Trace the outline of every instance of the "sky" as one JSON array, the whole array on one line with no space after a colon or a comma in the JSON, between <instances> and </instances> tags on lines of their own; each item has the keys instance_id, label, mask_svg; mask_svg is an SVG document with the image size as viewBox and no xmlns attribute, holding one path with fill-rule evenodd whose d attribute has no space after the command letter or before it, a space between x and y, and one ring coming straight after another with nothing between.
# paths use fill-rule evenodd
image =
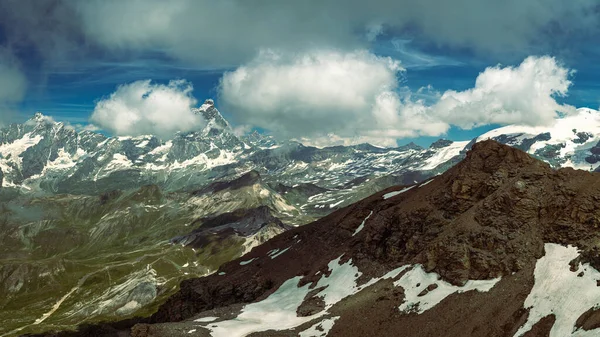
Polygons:
<instances>
[{"instance_id":1,"label":"sky","mask_svg":"<svg viewBox=\"0 0 600 337\"><path fill-rule=\"evenodd\" d=\"M312 146L347 145L367 142L379 146L398 146L412 141L425 146L438 139L468 140L492 128L510 124L547 125L581 107L599 109L600 89L596 79L600 74L598 38L600 34L600 12L595 0L455 0L451 1L429 0L332 0L328 1L206 0L0 0L0 125L25 121L38 111L81 129L97 130L112 135L138 135L152 133L166 139L178 132L192 131L202 126L191 110L210 98L239 134L257 129L281 139L295 139Z\"/></svg>"}]
</instances>

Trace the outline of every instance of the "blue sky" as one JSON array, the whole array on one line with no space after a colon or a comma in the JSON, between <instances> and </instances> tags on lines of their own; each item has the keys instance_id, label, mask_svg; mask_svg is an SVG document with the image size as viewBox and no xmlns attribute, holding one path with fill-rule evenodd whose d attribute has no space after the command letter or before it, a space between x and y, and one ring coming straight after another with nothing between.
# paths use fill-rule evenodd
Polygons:
<instances>
[{"instance_id":1,"label":"blue sky","mask_svg":"<svg viewBox=\"0 0 600 337\"><path fill-rule=\"evenodd\" d=\"M321 144L330 132L343 141L349 139L381 141L387 145L394 136L400 145L413 141L424 146L439 138L466 140L513 120L499 117L457 121L432 108L445 91L467 92L475 87L476 78L489 67L518 67L529 56L552 56L560 69L576 70L567 76L572 82L563 98L552 95L557 104L597 109L600 99L597 79L600 74L600 67L595 61L600 53L594 45L599 33L595 3L585 0L576 0L570 7L553 0L548 5L536 0L510 1L499 7L490 2L461 1L462 7L434 21L440 6L431 0L407 11L406 18L387 17L386 11L398 10L398 2L378 1L372 5L381 9L370 14L360 4L314 7L313 11L340 15L322 20L311 15L312 24L304 23L303 8L264 2L255 14L243 4L230 0L232 6L221 8L208 2L175 1L170 5L155 1L91 1L87 4L68 1L26 1L3 2L0 17L0 66L18 69L26 83L19 99L3 98L2 93L16 89L0 86L0 122L21 122L37 111L72 124L87 124L102 99L107 102L118 86L149 79L158 85L166 85L170 80L183 79L194 86L191 95L201 104L205 98L216 98L218 106L227 119L244 130L263 129L284 138L305 138L310 143ZM234 76L226 77L230 86L218 87L224 73L238 75L247 70L273 71L275 77L286 71L327 72L323 64L336 68L335 62L345 62L349 59L359 67L365 64L365 81L373 80L368 73L388 67L372 85L396 93L393 100L404 104L397 109L402 118L393 117L396 127L384 128L378 120L372 131L362 127L367 119L390 118L373 111L365 119L359 108L348 117L361 124L345 123L337 128L335 121L344 117L343 108L324 118L332 110L330 102L305 103L315 96L291 97L290 91L274 98L280 105L268 103L253 110L242 102L253 97L252 86L257 88L257 95L265 95L265 79L255 73L247 84L233 83ZM403 101L408 92L412 101L423 99L424 123L442 123L434 130L406 124L414 106ZM357 81L359 88L350 85L347 91L364 90L370 108L381 93L364 87ZM256 28L254 15L262 15L272 10L282 17L265 20L264 26ZM123 17L102 27L95 21L116 13ZM97 118L91 122L110 133L117 133L117 129ZM302 55L317 60L314 71L302 66ZM213 11L217 23L208 23L211 17L200 18L207 8ZM196 31L189 32L188 12L195 17ZM402 71L385 64L388 57L402 66ZM503 13L522 13L519 22L510 17L501 17ZM264 50L278 53L276 58L260 58ZM295 132L287 123L307 126L307 130ZM108 116L120 117L129 111L108 111ZM523 123L535 120L522 108ZM535 6L550 6L548 13L539 14ZM323 128L314 132L308 116ZM485 22L498 24L498 30L483 27ZM429 85L438 96L421 92ZM484 107L498 98L492 97L480 104ZM405 10L412 2L399 1ZM397 83L390 83L388 75L397 77ZM163 30L157 29L164 19L167 23ZM501 103L514 110L514 102ZM373 134L388 133L385 140ZM554 113L537 111L542 117ZM327 56L321 50L336 50ZM355 80L356 74L347 74L349 80ZM469 24L480 24L480 27L462 27ZM48 24L38 23L44 15ZM305 120L297 117L307 111ZM299 91L306 89L298 84ZM331 122L330 131L325 125Z\"/></svg>"},{"instance_id":2,"label":"blue sky","mask_svg":"<svg viewBox=\"0 0 600 337\"><path fill-rule=\"evenodd\" d=\"M41 83L38 87L32 87L18 108L20 114L15 121L24 121L37 111L53 116L56 120L67 121L73 124L87 123L97 100L112 93L118 85L145 79L152 79L159 82L167 82L172 79L182 78L191 81L194 86L194 95L200 102L207 98L217 98L217 87L224 71L232 71L232 68L216 69L198 69L191 67L173 65L173 60L156 58L142 61L138 60L125 63L109 62L90 65L81 65L81 71L74 70L50 73L44 73L34 65L29 69L31 78L39 78ZM472 87L477 75L487 67L496 64L474 59L470 56L453 55L453 57L438 60L449 64L417 64L418 60L412 60L406 72L403 83L414 91L429 85L441 91L449 89L464 90ZM569 91L569 95L560 100L578 107L598 108L600 100L600 85L596 80L600 74L600 69L596 69L593 64L574 62L573 69L580 69L573 76L573 86ZM468 140L501 125L494 124L467 130L453 126L446 135L439 136L407 137L399 140L399 144L414 142L423 146L427 146L441 137L454 140ZM404 63L403 57L412 58L404 53L383 52L384 45L392 44L386 41L377 45L375 50L382 50L381 54L395 57ZM432 58L444 56L424 54ZM224 109L223 114L227 119L229 113Z\"/></svg>"}]
</instances>

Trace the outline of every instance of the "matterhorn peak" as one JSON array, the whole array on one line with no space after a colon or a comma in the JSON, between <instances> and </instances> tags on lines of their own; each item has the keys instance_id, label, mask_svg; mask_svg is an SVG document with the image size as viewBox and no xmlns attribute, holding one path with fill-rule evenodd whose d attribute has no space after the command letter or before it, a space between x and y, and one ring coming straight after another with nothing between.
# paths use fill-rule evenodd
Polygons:
<instances>
[{"instance_id":1,"label":"matterhorn peak","mask_svg":"<svg viewBox=\"0 0 600 337\"><path fill-rule=\"evenodd\" d=\"M40 121L44 120L48 118L47 116L43 115L43 113L38 111L34 115L31 119L33 120Z\"/></svg>"},{"instance_id":2,"label":"matterhorn peak","mask_svg":"<svg viewBox=\"0 0 600 337\"><path fill-rule=\"evenodd\" d=\"M221 129L224 129L229 127L228 123L214 105L215 104L213 99L206 99L204 103L198 108L193 110L195 114L203 116L204 118L211 128L214 127Z\"/></svg>"},{"instance_id":3,"label":"matterhorn peak","mask_svg":"<svg viewBox=\"0 0 600 337\"><path fill-rule=\"evenodd\" d=\"M204 102L197 110L201 111L199 112L207 111L212 108L214 108L215 102L214 104L214 100L209 98L210 99L206 99ZM198 111L197 113L199 113Z\"/></svg>"},{"instance_id":4,"label":"matterhorn peak","mask_svg":"<svg viewBox=\"0 0 600 337\"><path fill-rule=\"evenodd\" d=\"M43 113L38 111L29 119L27 123L30 124L48 124L55 123L54 119L52 117L44 115Z\"/></svg>"}]
</instances>

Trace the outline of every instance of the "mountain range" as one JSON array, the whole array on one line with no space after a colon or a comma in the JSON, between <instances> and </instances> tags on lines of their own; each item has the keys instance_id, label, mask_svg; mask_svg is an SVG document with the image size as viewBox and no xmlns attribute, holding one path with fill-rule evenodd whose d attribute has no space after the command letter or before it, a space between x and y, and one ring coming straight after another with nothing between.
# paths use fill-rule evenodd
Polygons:
<instances>
[{"instance_id":1,"label":"mountain range","mask_svg":"<svg viewBox=\"0 0 600 337\"><path fill-rule=\"evenodd\" d=\"M579 255L579 250L563 251L558 243L581 249L581 268L592 271L592 244L571 233L572 226L596 226L587 205L566 209L584 186L572 181L579 179L593 185L595 174L555 169L567 166L594 172L600 165L600 113L584 108L546 128L507 126L459 143L442 139L425 148L412 144L394 148L380 148L368 144L315 148L293 141L280 141L259 132L238 137L210 99L195 111L205 127L163 141L156 136L112 137L89 131L80 131L39 114L22 124L14 124L0 131L0 314L0 336L66 330L98 322L153 315L146 319L105 326L107 336L134 330L136 336L199 334L226 335L224 331L256 332L280 329L285 321L289 336L303 329L332 330L332 335L353 336L368 332L348 323L363 317L374 330L375 322L394 331L426 336L423 323L443 313L445 296L484 296L471 304L489 301L487 294L517 275L525 280L519 296L529 295L533 269L548 253ZM470 335L508 336L529 313L523 307L514 322L505 317L505 334L478 326ZM374 314L409 322L412 331L377 320ZM266 313L275 321L250 328L246 322ZM269 303L281 302L296 312L270 312ZM458 311L437 328L447 329L463 318ZM531 324L552 326L547 314ZM518 301L503 313L516 316ZM361 308L365 303L375 309L371 315ZM373 300L373 286L383 295ZM541 223L550 228L551 235L540 229ZM474 308L457 299L460 308ZM448 294L439 298L436 287ZM506 296L517 294L501 287ZM565 319L556 313L552 322Z\"/></svg>"}]
</instances>

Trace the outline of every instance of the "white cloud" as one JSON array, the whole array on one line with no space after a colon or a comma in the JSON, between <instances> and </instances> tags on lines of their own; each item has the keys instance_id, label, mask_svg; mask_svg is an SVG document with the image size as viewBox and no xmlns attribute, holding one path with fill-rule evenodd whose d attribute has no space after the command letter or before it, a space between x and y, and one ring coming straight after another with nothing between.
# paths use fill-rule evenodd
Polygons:
<instances>
[{"instance_id":1,"label":"white cloud","mask_svg":"<svg viewBox=\"0 0 600 337\"><path fill-rule=\"evenodd\" d=\"M78 124L74 124L70 125L73 129L79 132L83 131L87 131L96 132L101 130L101 128L93 124L86 124L76 123Z\"/></svg>"},{"instance_id":2,"label":"white cloud","mask_svg":"<svg viewBox=\"0 0 600 337\"><path fill-rule=\"evenodd\" d=\"M362 50L349 53L333 51L317 51L300 55L281 54L271 51L264 52L252 62L232 72L225 73L220 83L219 92L220 101L226 110L234 114L235 122L265 128L284 137L312 139L327 137L330 132L334 133L341 143L348 142L352 139L358 140L371 139L380 144L391 145L390 136L381 134L382 129L389 133L403 134L404 130L389 130L389 122L397 123L399 118L394 112L399 101L398 96L392 92L398 85L397 76L404 70L398 62L389 58L379 57Z\"/></svg>"},{"instance_id":3,"label":"white cloud","mask_svg":"<svg viewBox=\"0 0 600 337\"><path fill-rule=\"evenodd\" d=\"M574 108L556 103L555 96L566 95L571 83L568 78L571 72L549 57L529 57L516 67L491 67L484 70L476 79L474 88L459 92L450 90L440 95L427 86L413 95L409 91L401 96L397 78L403 70L398 62L389 58L378 57L366 51L357 51L349 53L317 51L302 55L265 52L248 64L224 75L220 83L219 92L221 103L234 117L236 122L266 129L283 138L297 138L306 143L321 146L339 144L346 145L367 142L382 146L394 146L399 138L442 135L453 125L466 129L487 124L512 124L545 125L557 117L557 111L568 113Z\"/></svg>"},{"instance_id":4,"label":"white cloud","mask_svg":"<svg viewBox=\"0 0 600 337\"><path fill-rule=\"evenodd\" d=\"M1 59L0 62L0 102L17 102L23 99L26 86L26 80L24 76L19 69L9 64L3 64Z\"/></svg>"},{"instance_id":5,"label":"white cloud","mask_svg":"<svg viewBox=\"0 0 600 337\"><path fill-rule=\"evenodd\" d=\"M170 81L167 85L151 83L149 79L119 86L116 91L109 96L97 102L96 106L91 117L91 122L100 127L117 135L125 135L134 136L146 134L154 134L164 138L168 138L178 131L189 131L199 127L202 122L201 118L193 113L191 109L197 102L192 95L192 84L183 80Z\"/></svg>"},{"instance_id":6,"label":"white cloud","mask_svg":"<svg viewBox=\"0 0 600 337\"><path fill-rule=\"evenodd\" d=\"M251 2L235 0L214 1L210 0L175 0L166 2L161 0L133 0L127 1L97 0L72 3L81 17L82 31L92 41L103 47L114 50L138 51L142 50L163 51L170 56L182 60L195 62L204 66L209 65L227 67L245 62L251 59L259 49L268 48L302 49L317 46L340 46L356 45L358 40L351 22L333 22L334 18L328 18L326 14L320 16L320 5L293 1L263 2Z\"/></svg>"},{"instance_id":7,"label":"white cloud","mask_svg":"<svg viewBox=\"0 0 600 337\"><path fill-rule=\"evenodd\" d=\"M569 77L571 71L559 65L554 58L546 57L528 57L517 67L489 67L477 77L474 88L460 92L450 90L445 92L434 106L434 114L447 122L466 129L487 124L506 124L549 125L557 116L557 112L568 113L573 111L574 107L558 104L554 97L566 95L571 84Z\"/></svg>"},{"instance_id":8,"label":"white cloud","mask_svg":"<svg viewBox=\"0 0 600 337\"><path fill-rule=\"evenodd\" d=\"M101 130L99 127L93 124L84 124L86 125L81 126L80 130L83 131L88 131L95 132Z\"/></svg>"},{"instance_id":9,"label":"white cloud","mask_svg":"<svg viewBox=\"0 0 600 337\"><path fill-rule=\"evenodd\" d=\"M243 124L244 125L239 125L234 127L233 130L234 135L235 135L239 137L246 135L252 131L252 126Z\"/></svg>"}]
</instances>

